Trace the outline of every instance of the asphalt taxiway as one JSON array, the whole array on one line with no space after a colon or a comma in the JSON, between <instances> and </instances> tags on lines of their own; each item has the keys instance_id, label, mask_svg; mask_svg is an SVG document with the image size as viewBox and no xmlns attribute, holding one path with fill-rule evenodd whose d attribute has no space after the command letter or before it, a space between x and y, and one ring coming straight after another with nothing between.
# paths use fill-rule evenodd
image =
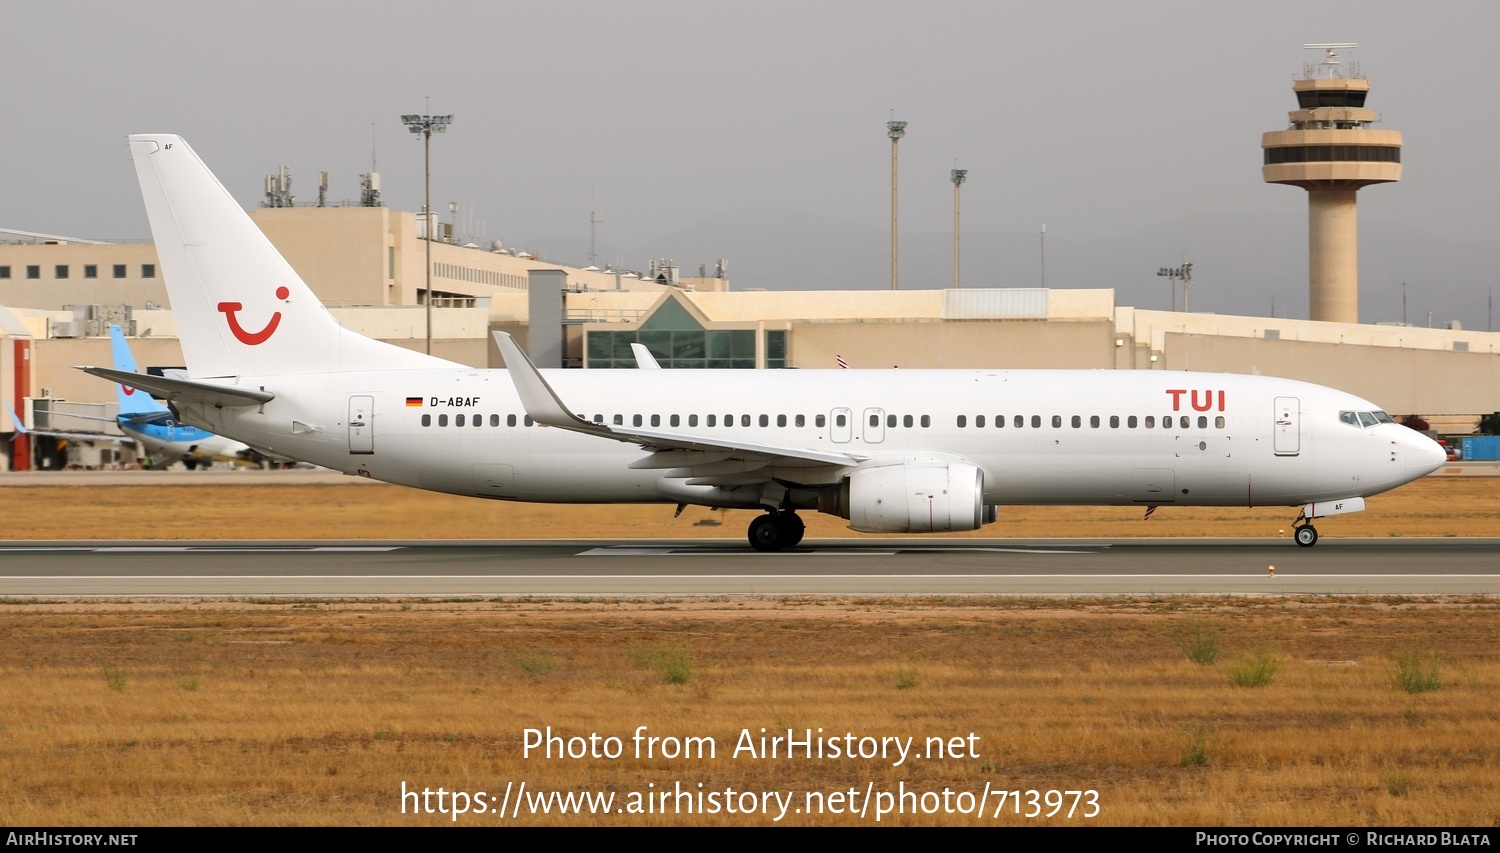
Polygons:
<instances>
[{"instance_id":1,"label":"asphalt taxiway","mask_svg":"<svg viewBox=\"0 0 1500 853\"><path fill-rule=\"evenodd\" d=\"M1298 548L1288 539L1094 540L924 539L810 540L791 552L757 553L738 540L242 542L11 542L0 546L0 598L165 597L379 597L814 595L1291 595L1500 595L1500 539L1325 539L1313 548Z\"/></svg>"}]
</instances>

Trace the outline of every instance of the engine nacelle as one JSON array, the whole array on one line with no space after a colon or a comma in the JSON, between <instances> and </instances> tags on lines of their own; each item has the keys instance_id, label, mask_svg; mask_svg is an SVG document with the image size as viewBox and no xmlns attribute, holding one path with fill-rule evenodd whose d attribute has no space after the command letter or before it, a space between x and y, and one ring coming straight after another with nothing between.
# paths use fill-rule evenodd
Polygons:
<instances>
[{"instance_id":1,"label":"engine nacelle","mask_svg":"<svg viewBox=\"0 0 1500 853\"><path fill-rule=\"evenodd\" d=\"M838 491L837 514L850 520L850 528L860 532L916 533L966 531L978 529L986 520L986 508L983 502L983 474L977 467L965 464L933 462L904 464L857 470L851 474Z\"/></svg>"}]
</instances>

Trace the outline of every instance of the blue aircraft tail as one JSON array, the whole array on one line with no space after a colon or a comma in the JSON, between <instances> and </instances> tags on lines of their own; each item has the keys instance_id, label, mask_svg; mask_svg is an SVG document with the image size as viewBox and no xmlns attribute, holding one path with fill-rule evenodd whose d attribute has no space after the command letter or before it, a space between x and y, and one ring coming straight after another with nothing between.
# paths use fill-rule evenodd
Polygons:
<instances>
[{"instance_id":1,"label":"blue aircraft tail","mask_svg":"<svg viewBox=\"0 0 1500 853\"><path fill-rule=\"evenodd\" d=\"M167 414L168 409L156 401L147 392L120 383L117 388L120 415ZM119 325L109 325L114 365L117 370L135 373L140 373L135 360Z\"/></svg>"}]
</instances>

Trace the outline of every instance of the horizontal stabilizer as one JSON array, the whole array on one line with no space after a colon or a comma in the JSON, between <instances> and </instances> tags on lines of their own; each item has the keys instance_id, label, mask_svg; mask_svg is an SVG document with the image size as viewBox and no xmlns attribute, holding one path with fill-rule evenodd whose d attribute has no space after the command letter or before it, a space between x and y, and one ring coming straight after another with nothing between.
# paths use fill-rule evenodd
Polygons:
<instances>
[{"instance_id":1,"label":"horizontal stabilizer","mask_svg":"<svg viewBox=\"0 0 1500 853\"><path fill-rule=\"evenodd\" d=\"M78 367L85 372L112 382L124 384L147 391L153 395L171 402L185 402L202 403L218 407L256 406L274 399L276 394L255 388L246 388L219 384L207 381L162 377L91 366Z\"/></svg>"}]
</instances>

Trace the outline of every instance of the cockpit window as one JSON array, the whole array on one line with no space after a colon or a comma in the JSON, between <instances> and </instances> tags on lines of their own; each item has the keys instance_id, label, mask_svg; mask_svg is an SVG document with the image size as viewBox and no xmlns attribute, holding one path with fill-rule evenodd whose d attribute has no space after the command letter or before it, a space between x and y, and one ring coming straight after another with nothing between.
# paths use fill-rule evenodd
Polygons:
<instances>
[{"instance_id":1,"label":"cockpit window","mask_svg":"<svg viewBox=\"0 0 1500 853\"><path fill-rule=\"evenodd\" d=\"M1342 423L1354 426L1359 426L1359 420L1356 412L1349 411L1341 411L1339 414L1339 419Z\"/></svg>"},{"instance_id":2,"label":"cockpit window","mask_svg":"<svg viewBox=\"0 0 1500 853\"><path fill-rule=\"evenodd\" d=\"M1361 426L1365 428L1370 428L1376 425L1377 422L1373 414L1369 412L1359 412L1360 418Z\"/></svg>"},{"instance_id":3,"label":"cockpit window","mask_svg":"<svg viewBox=\"0 0 1500 853\"><path fill-rule=\"evenodd\" d=\"M1379 423L1394 423L1393 419L1388 414L1383 411L1378 410L1372 413Z\"/></svg>"}]
</instances>

